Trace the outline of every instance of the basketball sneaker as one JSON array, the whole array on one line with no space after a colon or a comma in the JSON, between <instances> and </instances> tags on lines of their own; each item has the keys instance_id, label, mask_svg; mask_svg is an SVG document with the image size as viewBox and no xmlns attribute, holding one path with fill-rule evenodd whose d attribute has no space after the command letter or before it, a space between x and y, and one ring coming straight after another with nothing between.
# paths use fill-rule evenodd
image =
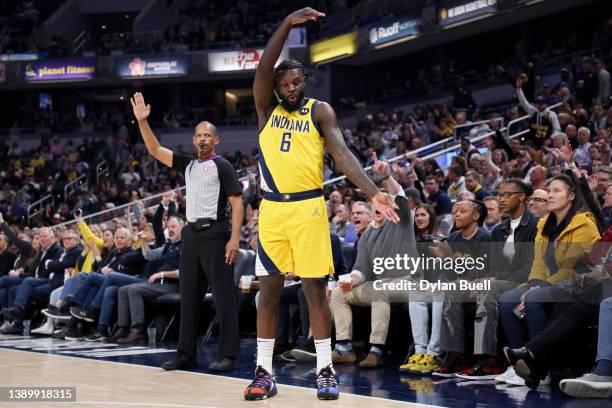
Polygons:
<instances>
[{"instance_id":1,"label":"basketball sneaker","mask_svg":"<svg viewBox=\"0 0 612 408\"><path fill-rule=\"evenodd\" d=\"M316 382L317 392L317 396L319 400L335 400L339 398L340 390L339 392L338 384L333 367L330 365L321 369L317 377Z\"/></svg>"},{"instance_id":2,"label":"basketball sneaker","mask_svg":"<svg viewBox=\"0 0 612 408\"><path fill-rule=\"evenodd\" d=\"M400 372L411 372L414 368L414 366L427 354L421 353L416 353L408 357L408 358L403 365L400 366L399 369Z\"/></svg>"},{"instance_id":3,"label":"basketball sneaker","mask_svg":"<svg viewBox=\"0 0 612 408\"><path fill-rule=\"evenodd\" d=\"M258 366L255 375L256 378L245 388L244 395L245 400L262 400L277 394L277 389L274 377L266 370L262 366Z\"/></svg>"}]
</instances>

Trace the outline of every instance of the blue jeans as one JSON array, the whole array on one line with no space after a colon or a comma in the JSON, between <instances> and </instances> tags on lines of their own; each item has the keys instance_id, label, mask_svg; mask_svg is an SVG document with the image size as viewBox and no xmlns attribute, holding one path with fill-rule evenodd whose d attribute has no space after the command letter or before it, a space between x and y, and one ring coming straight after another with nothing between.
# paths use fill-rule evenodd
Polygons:
<instances>
[{"instance_id":1,"label":"blue jeans","mask_svg":"<svg viewBox=\"0 0 612 408\"><path fill-rule=\"evenodd\" d=\"M599 328L596 361L603 360L607 360L612 361L612 343L610 340L612 337L612 296L603 300L600 305L599 316Z\"/></svg>"},{"instance_id":2,"label":"blue jeans","mask_svg":"<svg viewBox=\"0 0 612 408\"><path fill-rule=\"evenodd\" d=\"M548 324L552 314L552 310L557 302L570 302L574 298L566 291L562 290L555 286L549 286L532 290L526 294L524 299L525 303L525 312L528 330L530 338L532 338L544 330Z\"/></svg>"},{"instance_id":3,"label":"blue jeans","mask_svg":"<svg viewBox=\"0 0 612 408\"><path fill-rule=\"evenodd\" d=\"M76 275L68 279L65 284L59 296L59 300L63 300L67 297L74 297L76 293L80 287L85 281L90 274L90 273L81 272Z\"/></svg>"},{"instance_id":4,"label":"blue jeans","mask_svg":"<svg viewBox=\"0 0 612 408\"><path fill-rule=\"evenodd\" d=\"M22 283L24 278L20 277L4 276L0 279L0 309L9 307L9 288L18 285Z\"/></svg>"},{"instance_id":5,"label":"blue jeans","mask_svg":"<svg viewBox=\"0 0 612 408\"><path fill-rule=\"evenodd\" d=\"M78 286L78 287L74 293L72 300L74 303L81 307L88 305L93 298L92 293L97 293L104 280L106 276L100 273L90 273Z\"/></svg>"},{"instance_id":6,"label":"blue jeans","mask_svg":"<svg viewBox=\"0 0 612 408\"><path fill-rule=\"evenodd\" d=\"M566 292L562 291L554 286L545 286L537 289L529 290L531 286L537 286L539 282L534 282L526 286L518 287L502 294L499 300L499 311L500 319L511 348L518 348L522 347L532 338L541 332L547 325L551 310L555 302L562 301L569 301L572 297ZM513 313L514 309L520 302L521 295L529 291L525 296L525 317L522 321Z\"/></svg>"},{"instance_id":7,"label":"blue jeans","mask_svg":"<svg viewBox=\"0 0 612 408\"><path fill-rule=\"evenodd\" d=\"M117 302L118 295L118 291L120 287L144 281L144 278L137 276L133 276L116 272L112 272L106 276L106 277L91 305L96 308L101 309L100 313L99 324L100 325L108 326L110 324L111 316Z\"/></svg>"},{"instance_id":8,"label":"blue jeans","mask_svg":"<svg viewBox=\"0 0 612 408\"><path fill-rule=\"evenodd\" d=\"M53 289L50 282L48 278L37 278L29 277L24 279L22 283L17 292L16 297L14 302L14 306L17 306L23 309L25 309L32 295L40 296L43 295L49 295Z\"/></svg>"}]
</instances>

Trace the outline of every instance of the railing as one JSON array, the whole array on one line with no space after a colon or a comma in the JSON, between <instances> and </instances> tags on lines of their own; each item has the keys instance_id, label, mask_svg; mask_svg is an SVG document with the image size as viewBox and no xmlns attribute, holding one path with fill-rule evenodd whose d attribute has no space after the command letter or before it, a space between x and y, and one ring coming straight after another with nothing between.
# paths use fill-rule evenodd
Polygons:
<instances>
[{"instance_id":1,"label":"railing","mask_svg":"<svg viewBox=\"0 0 612 408\"><path fill-rule=\"evenodd\" d=\"M113 218L124 215L126 209L134 204L134 202L130 202L125 204L115 207L103 210L96 213L91 214L83 216L83 220L88 220L94 218L98 218L104 221L108 218L104 216L111 214L113 216L109 218ZM146 203L150 203L157 199L161 199L161 198L166 192L162 192L145 198L139 201ZM77 222L74 220L69 220L53 227L66 227ZM182 191L185 191L185 186L177 188ZM145 208L150 207L150 206L145 205Z\"/></svg>"},{"instance_id":2,"label":"railing","mask_svg":"<svg viewBox=\"0 0 612 408\"><path fill-rule=\"evenodd\" d=\"M96 184L100 184L100 177L104 175L107 176L109 175L109 167L108 162L104 160L104 161L100 162L96 167Z\"/></svg>"},{"instance_id":3,"label":"railing","mask_svg":"<svg viewBox=\"0 0 612 408\"><path fill-rule=\"evenodd\" d=\"M457 148L461 145L458 144L448 148L443 147L448 143L456 142L455 136L451 136L444 139L427 145L416 149L407 154L411 156L426 152L433 148L442 147L443 150L430 154L420 159L425 160L430 156L440 152L443 152ZM328 180L324 182L324 186L325 185L333 184L339 181L346 179L345 175ZM391 163L405 158L408 156L405 154L401 154L385 161ZM364 167L364 171L372 170L372 166ZM499 117L494 119L502 122L503 125L503 118ZM480 124L489 123L489 120L478 122Z\"/></svg>"},{"instance_id":4,"label":"railing","mask_svg":"<svg viewBox=\"0 0 612 408\"><path fill-rule=\"evenodd\" d=\"M79 51L83 48L87 41L88 36L86 30L82 30L76 37L73 41L72 44L72 51L74 55L78 55Z\"/></svg>"},{"instance_id":5,"label":"railing","mask_svg":"<svg viewBox=\"0 0 612 408\"><path fill-rule=\"evenodd\" d=\"M125 215L125 211L131 206L134 205L134 202L130 202L125 204L100 211L96 213L86 215L82 216L85 221L96 217L102 221L107 221L112 218L119 217ZM139 200L144 204L144 208L152 207L158 204L156 200L161 200L161 198L166 192L162 192ZM63 223L53 226L54 228L59 227L65 227L75 223L75 220L70 220ZM175 189L180 191L184 194L186 187L182 186ZM239 179L241 182L248 179L250 176L246 176Z\"/></svg>"},{"instance_id":6,"label":"railing","mask_svg":"<svg viewBox=\"0 0 612 408\"><path fill-rule=\"evenodd\" d=\"M507 126L507 135L511 134L510 133L511 126L524 120L529 119L529 115L525 115L523 116L510 121ZM559 103L552 105L547 108L548 110L552 110L557 108L563 105L563 103L559 102Z\"/></svg>"},{"instance_id":7,"label":"railing","mask_svg":"<svg viewBox=\"0 0 612 408\"><path fill-rule=\"evenodd\" d=\"M87 191L89 187L88 179L86 174L83 174L71 182L66 184L64 188L64 201L78 189L85 191Z\"/></svg>"},{"instance_id":8,"label":"railing","mask_svg":"<svg viewBox=\"0 0 612 408\"><path fill-rule=\"evenodd\" d=\"M423 157L421 160L435 159L447 153L451 152L460 148L460 144L456 144L458 145L453 146ZM474 144L479 142L495 134L494 130L493 132L488 132L473 139L471 139L471 143ZM511 139L518 137L530 132L531 130L528 129L517 132L507 138ZM502 132L507 129L503 128L499 130Z\"/></svg>"},{"instance_id":9,"label":"railing","mask_svg":"<svg viewBox=\"0 0 612 408\"><path fill-rule=\"evenodd\" d=\"M469 128L467 131L469 132L470 129L477 126L485 124L488 124L490 120L482 120L476 122L468 123L460 125L456 125L453 130L454 138L456 141L464 132L465 134L464 129ZM504 125L504 118L502 117L494 118L502 123L501 124L502 128Z\"/></svg>"},{"instance_id":10,"label":"railing","mask_svg":"<svg viewBox=\"0 0 612 408\"><path fill-rule=\"evenodd\" d=\"M52 195L48 195L35 202L29 205L27 209L27 221L29 225L31 220L32 219L42 212L45 206L50 203L54 205L54 200Z\"/></svg>"},{"instance_id":11,"label":"railing","mask_svg":"<svg viewBox=\"0 0 612 408\"><path fill-rule=\"evenodd\" d=\"M446 143L454 141L452 136L439 141L438 141L416 149L408 153L410 155L418 154L426 151L434 147L442 146ZM333 184L339 181L346 179L346 175L342 175L331 179L324 182L324 185L328 185ZM406 158L406 154L401 154L385 161L391 163ZM372 166L368 166L364 168L364 172L372 169Z\"/></svg>"}]
</instances>

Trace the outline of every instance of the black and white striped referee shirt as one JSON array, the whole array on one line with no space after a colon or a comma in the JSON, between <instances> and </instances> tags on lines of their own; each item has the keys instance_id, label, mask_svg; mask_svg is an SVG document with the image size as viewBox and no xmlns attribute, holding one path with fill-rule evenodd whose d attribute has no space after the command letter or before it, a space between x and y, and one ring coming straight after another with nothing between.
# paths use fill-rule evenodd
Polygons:
<instances>
[{"instance_id":1,"label":"black and white striped referee shirt","mask_svg":"<svg viewBox=\"0 0 612 408\"><path fill-rule=\"evenodd\" d=\"M236 171L230 163L220 156L216 155L206 160L200 160L173 152L172 168L184 174L186 186L186 217L188 222L194 222L199 218L208 218L216 220L227 219L228 196L242 195L242 186L238 179Z\"/></svg>"}]
</instances>

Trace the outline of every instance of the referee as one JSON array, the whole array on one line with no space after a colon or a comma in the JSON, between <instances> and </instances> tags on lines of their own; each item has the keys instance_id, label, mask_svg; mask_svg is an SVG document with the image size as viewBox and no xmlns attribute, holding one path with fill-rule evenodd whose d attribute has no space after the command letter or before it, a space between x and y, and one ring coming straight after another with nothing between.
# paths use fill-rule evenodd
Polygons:
<instances>
[{"instance_id":1,"label":"referee","mask_svg":"<svg viewBox=\"0 0 612 408\"><path fill-rule=\"evenodd\" d=\"M220 319L220 331L217 360L208 365L211 371L234 370L239 349L238 302L233 275L233 264L239 249L239 239L243 216L242 186L232 165L221 157L215 154L215 147L219 142L216 126L208 122L201 122L196 126L193 141L198 159L174 153L160 145L147 121L151 107L145 104L142 93L135 93L131 101L142 136L149 153L165 165L185 174L187 206L186 211L187 225L182 232L182 245L179 268L179 276L181 299L181 318L178 351L175 359L162 364L162 369L171 370L197 367L197 333L200 317L200 307L203 296L210 285L217 313ZM226 212L228 200L232 208L231 234Z\"/></svg>"}]
</instances>

